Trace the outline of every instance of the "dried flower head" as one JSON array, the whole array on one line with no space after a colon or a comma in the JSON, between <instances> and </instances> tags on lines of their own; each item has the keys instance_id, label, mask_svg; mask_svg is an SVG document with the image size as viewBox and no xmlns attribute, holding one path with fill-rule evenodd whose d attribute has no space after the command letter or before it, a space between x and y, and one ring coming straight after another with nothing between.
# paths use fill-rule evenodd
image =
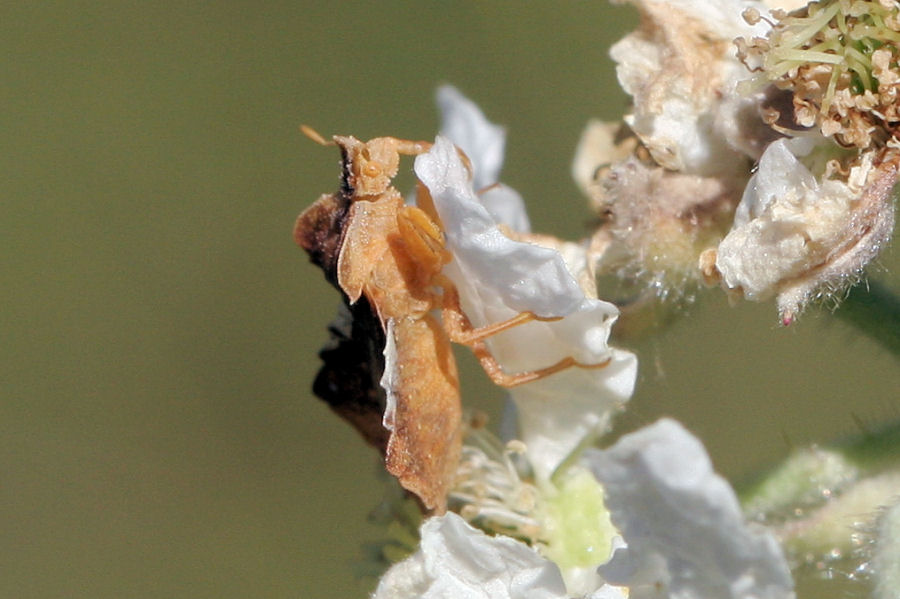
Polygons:
<instances>
[{"instance_id":1,"label":"dried flower head","mask_svg":"<svg viewBox=\"0 0 900 599\"><path fill-rule=\"evenodd\" d=\"M806 128L818 127L824 136L833 138L841 145L861 148L893 142L900 119L898 104L900 21L897 2L873 0L822 0L790 13L772 11L776 21L767 38L740 39L738 44L742 59L760 72L763 79L792 95L793 125ZM774 108L767 116L773 124L785 116ZM744 15L751 23L761 18L758 14L749 13Z\"/></svg>"},{"instance_id":2,"label":"dried flower head","mask_svg":"<svg viewBox=\"0 0 900 599\"><path fill-rule=\"evenodd\" d=\"M591 241L592 264L598 276L612 275L623 281L641 281L633 312L647 311L649 289L659 298L690 298L695 281L720 282L733 296L756 300L776 297L783 322L788 323L814 298L838 299L889 241L893 227L893 186L897 179L900 71L898 64L900 25L898 3L863 0L824 0L791 12L773 9L774 21L762 15L765 5L749 0L670 2L632 0L642 13L641 26L611 48L623 89L634 98L623 125L594 122L585 131L573 168L575 179L589 196L602 221Z\"/></svg>"},{"instance_id":3,"label":"dried flower head","mask_svg":"<svg viewBox=\"0 0 900 599\"><path fill-rule=\"evenodd\" d=\"M731 41L737 36L761 34L766 27L748 25L739 16L748 3L737 0L690 2L686 1L632 0L642 16L639 28L615 44L611 50L620 84L634 99L623 124L591 122L583 135L572 170L576 180L589 196L602 221L593 238L591 251L597 275L611 274L624 281L638 281L637 295L676 299L690 297L701 276L697 266L700 253L718 243L726 233L753 161L773 138L773 131L759 117L755 97L737 93L738 82L748 75Z\"/></svg>"},{"instance_id":4,"label":"dried flower head","mask_svg":"<svg viewBox=\"0 0 900 599\"><path fill-rule=\"evenodd\" d=\"M650 293L661 299L677 299L690 296L699 278L697 263L701 252L716 245L725 235L748 175L737 171L731 176L705 176L669 170L655 163L633 135L617 139L620 129L614 124L594 121L585 129L575 162L574 173L588 195L600 223L590 242L591 265L598 276L611 274L621 281L635 283L639 293Z\"/></svg>"},{"instance_id":5,"label":"dried flower head","mask_svg":"<svg viewBox=\"0 0 900 599\"><path fill-rule=\"evenodd\" d=\"M633 99L633 105L624 120L637 136L657 164L669 170L702 175L715 175L734 172L735 160L747 155L755 157L761 152L760 135L765 140L772 137L755 114L754 98L737 92L737 82L747 76L746 68L738 59L732 40L739 36L756 36L763 33L767 27L749 25L740 18L741 9L758 4L739 0L630 0L639 9L642 18L639 28L612 46L610 54L617 64L617 75L621 86Z\"/></svg>"}]
</instances>

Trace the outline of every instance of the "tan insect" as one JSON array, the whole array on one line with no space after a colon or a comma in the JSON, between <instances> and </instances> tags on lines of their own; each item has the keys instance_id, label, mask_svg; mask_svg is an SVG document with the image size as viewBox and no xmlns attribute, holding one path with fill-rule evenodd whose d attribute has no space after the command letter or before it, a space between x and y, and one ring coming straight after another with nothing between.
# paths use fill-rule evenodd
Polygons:
<instances>
[{"instance_id":1,"label":"tan insect","mask_svg":"<svg viewBox=\"0 0 900 599\"><path fill-rule=\"evenodd\" d=\"M350 136L334 136L333 143L342 151L342 185L338 193L325 195L298 217L294 238L325 271L327 277L341 289L351 307L363 300L370 305L395 348L395 363L390 375L390 391L397 400L390 434L385 451L386 467L408 491L415 493L429 510L444 511L447 493L453 481L461 446L461 409L458 378L450 341L470 347L491 379L498 385L510 387L539 379L579 363L570 357L543 369L517 373L504 372L483 342L487 337L532 320L549 320L524 311L509 320L475 329L462 309L455 285L440 271L453 257L446 248L440 221L426 188L420 184L417 191L417 206L406 205L399 191L391 185L402 155L416 155L427 151L431 144L386 137L376 138L364 143ZM330 143L306 127L303 132L322 145ZM432 315L436 307L441 309L441 320Z\"/></svg>"}]
</instances>

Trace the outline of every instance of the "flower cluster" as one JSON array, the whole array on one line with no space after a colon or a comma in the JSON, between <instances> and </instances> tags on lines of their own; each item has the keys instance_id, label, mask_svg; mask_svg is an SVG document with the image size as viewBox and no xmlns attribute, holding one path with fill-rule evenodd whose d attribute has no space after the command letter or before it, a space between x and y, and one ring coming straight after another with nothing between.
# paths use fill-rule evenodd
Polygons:
<instances>
[{"instance_id":1,"label":"flower cluster","mask_svg":"<svg viewBox=\"0 0 900 599\"><path fill-rule=\"evenodd\" d=\"M836 298L860 277L864 269L890 240L894 219L892 190L898 178L897 123L897 7L895 2L825 0L793 13L775 10L771 19L760 17L767 7L751 0L662 2L657 0L633 0L643 15L641 27L612 48L620 82L634 103L623 124L593 123L584 133L573 172L605 221L593 238L593 266L597 272L642 278L659 296L682 295L695 282L720 283L733 296L756 300L776 299L782 321L788 325L810 301L822 297Z\"/></svg>"},{"instance_id":2,"label":"flower cluster","mask_svg":"<svg viewBox=\"0 0 900 599\"><path fill-rule=\"evenodd\" d=\"M376 599L419 597L430 599L462 597L485 599L566 598L577 594L594 599L653 597L777 599L792 597L792 580L781 550L771 533L745 525L736 497L726 482L712 471L708 457L699 442L674 421L665 420L623 438L609 450L591 452L584 460L602 483L612 521L620 532L613 558L600 569L598 577L566 577L555 562L521 542L501 535L487 536L451 513L428 520L422 525L420 550L387 571L374 595Z\"/></svg>"}]
</instances>

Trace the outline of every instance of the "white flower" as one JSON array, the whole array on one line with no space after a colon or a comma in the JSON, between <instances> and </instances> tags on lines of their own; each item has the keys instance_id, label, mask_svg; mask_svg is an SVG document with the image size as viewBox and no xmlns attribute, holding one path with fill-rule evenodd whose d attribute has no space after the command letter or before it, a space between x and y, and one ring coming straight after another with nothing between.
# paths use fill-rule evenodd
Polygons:
<instances>
[{"instance_id":1,"label":"white flower","mask_svg":"<svg viewBox=\"0 0 900 599\"><path fill-rule=\"evenodd\" d=\"M629 586L631 599L647 597L698 598L785 599L793 596L791 576L780 548L771 533L751 529L744 522L736 496L726 481L715 474L702 444L675 421L665 419L625 437L608 450L592 452L588 458L595 474L604 486L607 506L628 547L616 549L611 561L600 569L601 573L609 583Z\"/></svg>"},{"instance_id":2,"label":"white flower","mask_svg":"<svg viewBox=\"0 0 900 599\"><path fill-rule=\"evenodd\" d=\"M512 390L523 424L529 456L539 475L547 478L565 457L588 436L604 431L611 414L631 396L636 375L636 359L632 354L608 347L607 339L618 312L613 304L585 296L558 251L514 240L504 235L473 189L468 173L453 144L439 135L432 149L416 158L414 171L430 192L444 227L447 246L454 258L443 271L458 287L464 310L476 327L503 321L525 311L544 318L561 318L553 322L530 322L489 338L490 349L507 374L548 367L569 356L584 365L609 364L602 368L571 368Z\"/></svg>"},{"instance_id":3,"label":"white flower","mask_svg":"<svg viewBox=\"0 0 900 599\"><path fill-rule=\"evenodd\" d=\"M565 599L569 597L558 567L521 542L502 536L491 537L473 528L456 514L448 513L428 520L421 526L421 545L417 552L405 560L394 565L381 580L372 599ZM628 594L624 588L603 584L584 599L628 599Z\"/></svg>"},{"instance_id":4,"label":"white flower","mask_svg":"<svg viewBox=\"0 0 900 599\"><path fill-rule=\"evenodd\" d=\"M513 389L522 440L494 450L473 451L463 464L473 472L473 485L457 487L459 495L476 499L483 482L490 501L478 515L495 520L533 542L535 549L504 535L487 536L451 512L423 523L420 550L385 574L374 598L561 598L573 593L594 599L638 599L652 596L685 599L731 598L784 599L791 597L791 578L774 538L745 527L734 493L723 479L714 474L701 444L670 420L626 437L609 450L592 454L588 464L603 486L608 507L626 543L596 575L592 564L603 563L609 548L609 530L596 482L576 460L582 444L604 431L613 412L631 396L636 375L636 357L608 346L609 331L618 313L615 307L584 292L571 272L585 269L584 253L567 246L568 263L557 250L509 238L499 228L470 181L470 173L451 141L439 135L430 151L417 157L414 170L433 198L453 259L443 271L457 286L465 312L477 327L503 321L524 311L556 321L531 321L490 338L490 349L507 374L543 368L567 357L598 368L570 368ZM511 455L523 450L537 477L533 485L520 479ZM479 125L448 129L467 131L463 138L478 139ZM481 114L469 108L456 114L470 121ZM468 147L473 157L483 156L476 145ZM514 495L505 506L502 490ZM472 160L476 173L483 157ZM566 538L579 547L565 547ZM462 96L447 95L456 103ZM553 534L565 535L562 544Z\"/></svg>"},{"instance_id":5,"label":"white flower","mask_svg":"<svg viewBox=\"0 0 900 599\"><path fill-rule=\"evenodd\" d=\"M578 589L581 596L597 599L789 599L793 597L791 576L780 549L771 533L753 529L744 523L737 500L728 483L714 473L701 443L672 420L664 420L623 438L609 450L592 452L588 462L605 487L606 502L627 546L620 546L589 588ZM457 515L449 513L423 523L419 551L391 568L381 581L373 599L419 597L427 598L561 598L570 596L558 566L519 541L501 535L490 537L468 525Z\"/></svg>"}]
</instances>

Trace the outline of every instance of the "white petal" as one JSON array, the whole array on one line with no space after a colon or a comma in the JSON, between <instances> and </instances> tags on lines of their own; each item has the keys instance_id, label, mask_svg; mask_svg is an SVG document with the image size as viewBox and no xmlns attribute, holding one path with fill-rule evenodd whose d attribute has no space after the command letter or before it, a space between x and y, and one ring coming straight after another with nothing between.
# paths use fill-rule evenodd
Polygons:
<instances>
[{"instance_id":1,"label":"white petal","mask_svg":"<svg viewBox=\"0 0 900 599\"><path fill-rule=\"evenodd\" d=\"M441 135L446 137L465 152L471 163L473 171L473 188L478 191L481 202L496 221L506 225L516 231L530 232L530 223L521 197L514 189L499 183L499 174L504 160L505 140L505 129L489 122L477 105L462 94L454 86L444 85L437 90L437 102L442 115Z\"/></svg>"},{"instance_id":2,"label":"white petal","mask_svg":"<svg viewBox=\"0 0 900 599\"><path fill-rule=\"evenodd\" d=\"M539 478L549 478L561 463L585 442L607 431L612 416L619 411L632 394L637 372L637 360L633 353L612 349L612 362L602 370L588 370L572 368L547 378L512 389L511 394L518 409L521 440L526 444L529 460Z\"/></svg>"},{"instance_id":3,"label":"white petal","mask_svg":"<svg viewBox=\"0 0 900 599\"><path fill-rule=\"evenodd\" d=\"M443 85L437 89L437 103L442 115L442 122L440 133L464 151L472 163L474 180L473 185L476 191L498 182L504 158L505 142L505 129L490 122L476 104L467 98L453 86Z\"/></svg>"},{"instance_id":4,"label":"white petal","mask_svg":"<svg viewBox=\"0 0 900 599\"><path fill-rule=\"evenodd\" d=\"M478 197L495 221L499 224L503 224L515 231L527 233L531 230L530 223L522 197L516 190L502 183L497 183L478 193Z\"/></svg>"},{"instance_id":5,"label":"white petal","mask_svg":"<svg viewBox=\"0 0 900 599\"><path fill-rule=\"evenodd\" d=\"M467 276L480 282L485 292L496 297L515 312L530 311L544 317L567 315L579 308L584 295L557 252L530 244L514 241L502 234L493 219L474 193L466 170L451 141L439 136L430 151L417 157L415 161L415 171L420 180L429 188L444 226L448 245Z\"/></svg>"},{"instance_id":6,"label":"white petal","mask_svg":"<svg viewBox=\"0 0 900 599\"><path fill-rule=\"evenodd\" d=\"M766 531L750 529L744 522L736 496L726 481L715 473L702 444L675 421L666 419L622 438L611 449L590 453L591 467L606 490L606 504L627 545L617 550L610 562L601 568L601 574L611 583L631 586L631 599L640 597L774 599L793 597L791 576L781 550L773 536Z\"/></svg>"},{"instance_id":7,"label":"white petal","mask_svg":"<svg viewBox=\"0 0 900 599\"><path fill-rule=\"evenodd\" d=\"M381 580L372 599L400 599L411 598L434 599L562 599L566 597L565 585L558 568L526 545L509 537L490 537L470 526L454 512L442 516L431 518L422 525L420 549L412 556L392 567Z\"/></svg>"},{"instance_id":8,"label":"white petal","mask_svg":"<svg viewBox=\"0 0 900 599\"><path fill-rule=\"evenodd\" d=\"M627 589L620 587L605 584L588 596L586 599L632 599Z\"/></svg>"}]
</instances>

